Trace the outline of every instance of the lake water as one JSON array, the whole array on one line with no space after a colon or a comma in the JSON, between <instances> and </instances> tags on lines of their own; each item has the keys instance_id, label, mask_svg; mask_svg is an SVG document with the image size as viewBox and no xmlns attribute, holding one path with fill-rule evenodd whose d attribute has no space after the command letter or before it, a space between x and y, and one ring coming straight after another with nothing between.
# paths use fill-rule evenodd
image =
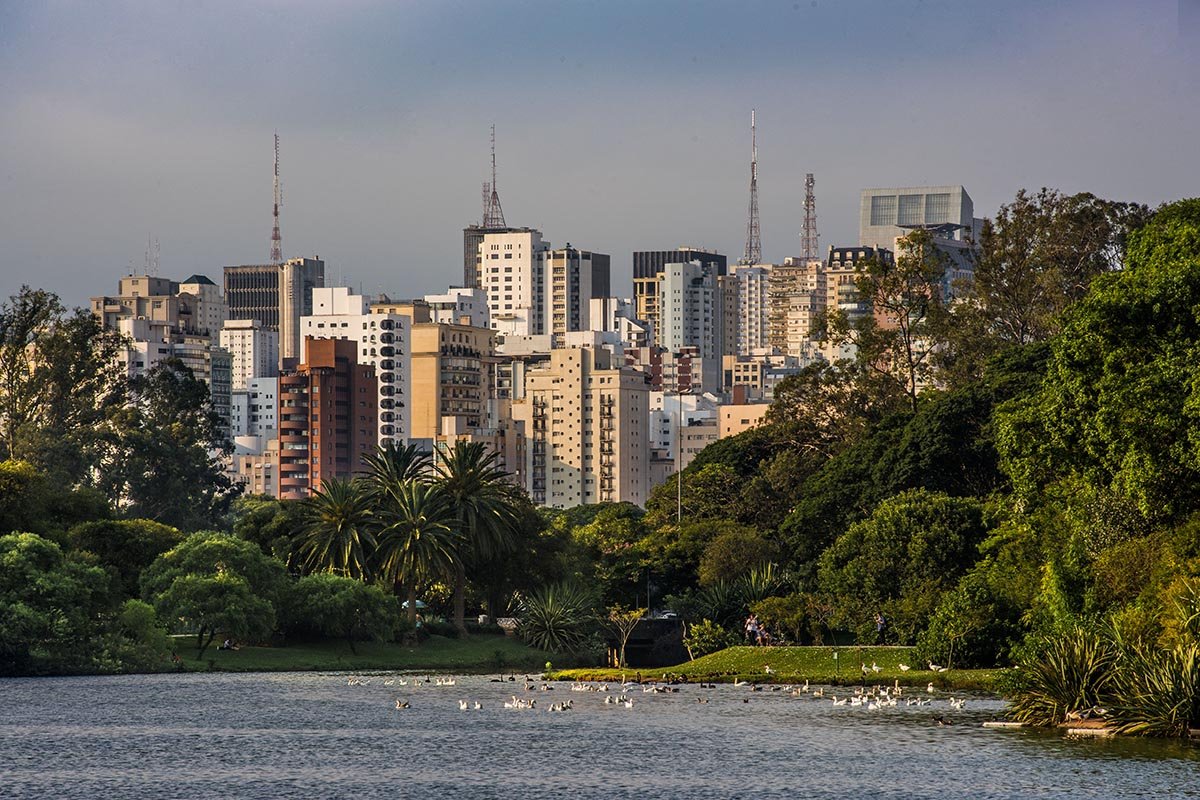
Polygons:
<instances>
[{"instance_id":1,"label":"lake water","mask_svg":"<svg viewBox=\"0 0 1200 800\"><path fill-rule=\"evenodd\" d=\"M458 678L457 687L383 685L390 676L373 676L368 685L348 685L345 674L293 673L135 676L0 680L0 797L6 798L530 798L950 798L1036 798L1200 797L1200 748L1182 743L1124 740L1068 740L1056 734L982 729L980 723L1003 711L998 700L973 696L963 711L952 710L941 693L930 707L897 707L870 711L803 696L726 686L711 691L685 685L677 695L631 693L633 709L604 704L604 693L571 692L565 683L550 692L522 692L521 683L492 683L483 677ZM505 710L502 703L513 693L538 700L533 710ZM547 705L573 699L574 711L550 714ZM482 702L483 710L460 711L459 699ZM940 728L932 720L934 713L949 716L955 724ZM406 699L412 708L397 711L395 700Z\"/></svg>"}]
</instances>

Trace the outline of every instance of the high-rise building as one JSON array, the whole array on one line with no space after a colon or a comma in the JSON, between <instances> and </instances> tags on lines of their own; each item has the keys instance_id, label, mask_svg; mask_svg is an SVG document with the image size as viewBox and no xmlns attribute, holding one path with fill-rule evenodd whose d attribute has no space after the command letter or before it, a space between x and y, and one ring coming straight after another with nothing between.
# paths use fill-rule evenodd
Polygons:
<instances>
[{"instance_id":1,"label":"high-rise building","mask_svg":"<svg viewBox=\"0 0 1200 800\"><path fill-rule=\"evenodd\" d=\"M430 317L429 321L448 324L467 325L485 329L490 327L490 316L486 292L479 288L450 287L446 293L425 295L423 299L428 307ZM414 322L425 321L414 319Z\"/></svg>"},{"instance_id":2,"label":"high-rise building","mask_svg":"<svg viewBox=\"0 0 1200 800\"><path fill-rule=\"evenodd\" d=\"M558 508L568 508L583 504L625 501L643 505L648 495L650 481L648 419L648 387L642 372L615 366L610 353L602 349L553 349L548 364L529 370L525 377L524 399L512 403L512 417L524 426L528 464L524 472L532 499L538 504Z\"/></svg>"},{"instance_id":3,"label":"high-rise building","mask_svg":"<svg viewBox=\"0 0 1200 800\"><path fill-rule=\"evenodd\" d=\"M259 377L251 379L244 388L232 391L231 418L231 433L235 440L239 437L257 437L266 440L276 437L278 428L278 377Z\"/></svg>"},{"instance_id":4,"label":"high-rise building","mask_svg":"<svg viewBox=\"0 0 1200 800\"><path fill-rule=\"evenodd\" d=\"M494 379L495 354L494 333L487 328L432 322L412 323L410 335L411 369L411 401L409 409L410 439L433 441L444 435L489 427L488 408L490 388Z\"/></svg>"},{"instance_id":5,"label":"high-rise building","mask_svg":"<svg viewBox=\"0 0 1200 800\"><path fill-rule=\"evenodd\" d=\"M244 390L254 378L272 378L278 375L279 353L278 347L279 335L277 331L267 329L257 320L244 320L226 320L219 334L220 345L228 351L232 358L232 387L234 391Z\"/></svg>"},{"instance_id":6,"label":"high-rise building","mask_svg":"<svg viewBox=\"0 0 1200 800\"><path fill-rule=\"evenodd\" d=\"M739 265L734 268L734 274L737 279L738 291L738 309L737 320L738 338L737 353L746 354L769 346L769 283L773 265L765 264Z\"/></svg>"},{"instance_id":7,"label":"high-rise building","mask_svg":"<svg viewBox=\"0 0 1200 800\"><path fill-rule=\"evenodd\" d=\"M895 251L896 239L915 229L931 230L943 238L958 241L976 241L983 221L973 217L973 202L962 185L880 188L865 189L861 191L859 245Z\"/></svg>"},{"instance_id":8,"label":"high-rise building","mask_svg":"<svg viewBox=\"0 0 1200 800\"><path fill-rule=\"evenodd\" d=\"M373 452L377 445L377 387L374 367L357 363L358 342L338 339L307 339L302 343L306 359L293 371L285 372L279 379L279 460L278 475L280 498L299 499L306 497L325 480L332 477L346 478L363 470L363 457Z\"/></svg>"},{"instance_id":9,"label":"high-rise building","mask_svg":"<svg viewBox=\"0 0 1200 800\"><path fill-rule=\"evenodd\" d=\"M229 437L231 429L232 376L232 358L226 349L212 343L209 336L198 334L177 334L172 337L171 347L172 354L191 370L195 378L202 380L208 385L212 409L221 418L221 429L224 436Z\"/></svg>"},{"instance_id":10,"label":"high-rise building","mask_svg":"<svg viewBox=\"0 0 1200 800\"><path fill-rule=\"evenodd\" d=\"M301 343L300 320L304 316L312 313L312 290L324 286L325 263L319 257L291 259L281 264L271 264L228 266L224 268L225 299L228 306L228 320L257 319L266 329L278 331L280 360L301 358Z\"/></svg>"},{"instance_id":11,"label":"high-rise building","mask_svg":"<svg viewBox=\"0 0 1200 800\"><path fill-rule=\"evenodd\" d=\"M825 307L826 299L824 262L817 260L805 262L801 259L787 258L783 264L773 266L769 281L769 328L768 345L775 351L797 357L805 364L815 358L815 344L811 336L811 327L816 317Z\"/></svg>"},{"instance_id":12,"label":"high-rise building","mask_svg":"<svg viewBox=\"0 0 1200 800\"><path fill-rule=\"evenodd\" d=\"M372 366L375 370L377 393L375 405L379 413L377 429L378 445L401 444L408 437L409 361L409 342L410 318L385 307L372 307L365 296L353 294L348 287L323 287L312 290L312 313L301 318L300 328L305 338L350 340L357 346L357 364Z\"/></svg>"},{"instance_id":13,"label":"high-rise building","mask_svg":"<svg viewBox=\"0 0 1200 800\"><path fill-rule=\"evenodd\" d=\"M660 276L659 301L659 341L662 348L677 354L687 348L695 348L702 362L702 387L704 391L720 391L720 361L719 344L722 328L720 316L721 304L718 297L718 275L712 268L700 262L665 264Z\"/></svg>"},{"instance_id":14,"label":"high-rise building","mask_svg":"<svg viewBox=\"0 0 1200 800\"><path fill-rule=\"evenodd\" d=\"M542 254L550 247L537 230L523 229L517 231L485 234L479 246L480 261L479 282L488 297L491 328L502 335L523 336L537 335L544 332L543 301L545 289Z\"/></svg>"},{"instance_id":15,"label":"high-rise building","mask_svg":"<svg viewBox=\"0 0 1200 800\"><path fill-rule=\"evenodd\" d=\"M705 266L716 276L725 276L727 269L727 257L713 251L689 247L681 247L675 250L651 251L634 251L633 256L633 272L635 316L651 325L654 344L662 345L660 330L660 276L666 264L697 262Z\"/></svg>"},{"instance_id":16,"label":"high-rise building","mask_svg":"<svg viewBox=\"0 0 1200 800\"><path fill-rule=\"evenodd\" d=\"M187 333L208 336L215 345L220 331L227 317L227 305L219 287L204 275L193 275L178 284L180 328Z\"/></svg>"},{"instance_id":17,"label":"high-rise building","mask_svg":"<svg viewBox=\"0 0 1200 800\"><path fill-rule=\"evenodd\" d=\"M544 328L541 332L551 335L552 347L562 347L567 332L591 330L590 311L591 300L608 296L610 280L610 259L609 255L576 249L567 244L564 248L547 250L542 253L545 292L542 299Z\"/></svg>"}]
</instances>

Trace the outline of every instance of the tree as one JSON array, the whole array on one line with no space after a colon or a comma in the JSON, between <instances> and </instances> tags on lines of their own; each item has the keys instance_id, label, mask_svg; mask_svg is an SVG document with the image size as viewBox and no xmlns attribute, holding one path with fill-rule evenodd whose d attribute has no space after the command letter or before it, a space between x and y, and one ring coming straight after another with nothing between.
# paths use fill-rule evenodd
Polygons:
<instances>
[{"instance_id":1,"label":"tree","mask_svg":"<svg viewBox=\"0 0 1200 800\"><path fill-rule=\"evenodd\" d=\"M912 642L918 632L926 625L942 595L978 560L978 546L985 532L981 507L974 500L914 489L883 501L868 519L850 526L820 558L819 580L822 591L839 602L844 621L865 637L874 626L875 615L881 613L889 619L889 626L902 643Z\"/></svg>"},{"instance_id":2,"label":"tree","mask_svg":"<svg viewBox=\"0 0 1200 800\"><path fill-rule=\"evenodd\" d=\"M172 585L179 579L196 576L210 578L221 576L242 580L249 594L266 602L274 614L286 589L286 570L281 562L265 554L254 544L225 533L211 532L195 533L154 561L142 574L141 585L143 598L157 605L159 597L169 591ZM227 581L219 585L205 584L214 593L228 592L239 598L242 591ZM200 597L206 590L189 584L188 596ZM163 615L165 619L174 619L175 615Z\"/></svg>"},{"instance_id":3,"label":"tree","mask_svg":"<svg viewBox=\"0 0 1200 800\"><path fill-rule=\"evenodd\" d=\"M687 624L683 640L686 649L690 660L694 660L703 656L738 644L739 640L735 634L708 619L704 619L699 622Z\"/></svg>"},{"instance_id":4,"label":"tree","mask_svg":"<svg viewBox=\"0 0 1200 800\"><path fill-rule=\"evenodd\" d=\"M153 604L160 617L177 621L197 631L197 660L199 660L219 631L236 640L267 638L274 628L276 620L275 609L271 602L253 592L249 582L244 578L222 569L211 575L187 574L178 576L164 591L153 598Z\"/></svg>"},{"instance_id":5,"label":"tree","mask_svg":"<svg viewBox=\"0 0 1200 800\"><path fill-rule=\"evenodd\" d=\"M384 592L379 586L367 584L354 578L324 572L301 578L292 589L293 604L289 615L293 620L302 621L302 626L322 635L344 639L353 653L357 654L355 641L365 639L386 640L394 631L399 609L395 597Z\"/></svg>"},{"instance_id":6,"label":"tree","mask_svg":"<svg viewBox=\"0 0 1200 800\"><path fill-rule=\"evenodd\" d=\"M118 578L122 592L127 596L137 596L141 573L161 555L181 543L185 536L175 528L149 520L102 520L82 523L69 530L68 538L73 548L94 554L103 565L113 570Z\"/></svg>"},{"instance_id":7,"label":"tree","mask_svg":"<svg viewBox=\"0 0 1200 800\"><path fill-rule=\"evenodd\" d=\"M704 549L698 567L699 585L708 586L721 581L736 581L752 569L775 560L779 552L778 546L755 529L731 525L711 540Z\"/></svg>"},{"instance_id":8,"label":"tree","mask_svg":"<svg viewBox=\"0 0 1200 800\"><path fill-rule=\"evenodd\" d=\"M286 563L293 559L297 540L301 535L305 522L306 507L302 500L280 500L264 495L238 497L232 504L233 532L237 537L257 544L264 553Z\"/></svg>"},{"instance_id":9,"label":"tree","mask_svg":"<svg viewBox=\"0 0 1200 800\"><path fill-rule=\"evenodd\" d=\"M1200 412L1196 360L1200 347L1200 319L1194 313L1200 302L1200 200L1186 200L1162 208L1144 227L1129 236L1125 270L1095 277L1085 297L1065 315L1062 335L1053 340L1051 361L1041 391L1000 411L996 435L1004 469L1024 499L1035 498L1044 487L1070 476L1133 501L1148 520L1176 519L1200 507L1200 449L1195 431Z\"/></svg>"},{"instance_id":10,"label":"tree","mask_svg":"<svg viewBox=\"0 0 1200 800\"><path fill-rule=\"evenodd\" d=\"M602 602L609 604L636 597L644 564L641 544L647 533L641 509L629 503L604 504L589 523L572 529L572 537L586 555L585 563L590 574L579 576L595 584L600 593Z\"/></svg>"},{"instance_id":11,"label":"tree","mask_svg":"<svg viewBox=\"0 0 1200 800\"><path fill-rule=\"evenodd\" d=\"M616 638L618 645L618 666L623 668L627 666L626 653L626 648L628 641L637 625L645 615L647 609L641 608L628 609L618 604L609 608L605 623Z\"/></svg>"},{"instance_id":12,"label":"tree","mask_svg":"<svg viewBox=\"0 0 1200 800\"><path fill-rule=\"evenodd\" d=\"M461 636L465 636L465 594L468 569L477 569L492 559L500 557L511 551L513 544L512 529L514 525L518 491L508 480L508 474L499 465L499 454L489 451L483 443L458 440L437 465L438 485L451 502L461 537L458 542L461 549L454 563L454 623Z\"/></svg>"},{"instance_id":13,"label":"tree","mask_svg":"<svg viewBox=\"0 0 1200 800\"><path fill-rule=\"evenodd\" d=\"M58 541L65 541L65 530L82 520L107 518L111 513L106 501L93 490L63 486L28 461L0 461L0 534L15 532L31 532Z\"/></svg>"},{"instance_id":14,"label":"tree","mask_svg":"<svg viewBox=\"0 0 1200 800\"><path fill-rule=\"evenodd\" d=\"M691 521L702 519L725 519L738 516L738 501L743 483L732 466L720 463L707 463L695 469L686 469L681 473L682 487L676 485L676 478L670 479L654 488L647 503L647 525L656 528L676 524L682 506L682 518Z\"/></svg>"},{"instance_id":15,"label":"tree","mask_svg":"<svg viewBox=\"0 0 1200 800\"><path fill-rule=\"evenodd\" d=\"M951 266L949 257L928 231L916 230L899 240L895 260L877 258L867 261L856 279L857 293L865 310L852 317L840 308L828 311L817 320L816 329L821 337L837 345L853 344L857 365L865 372L885 379L894 391L905 397L911 409L916 410L918 393L933 381L935 353L945 342L949 324L947 280Z\"/></svg>"},{"instance_id":16,"label":"tree","mask_svg":"<svg viewBox=\"0 0 1200 800\"><path fill-rule=\"evenodd\" d=\"M390 486L385 493L379 496L376 512L379 524L374 572L383 580L406 589L409 624L415 626L417 590L422 583L454 573L460 549L458 528L449 497L440 487L410 480Z\"/></svg>"},{"instance_id":17,"label":"tree","mask_svg":"<svg viewBox=\"0 0 1200 800\"><path fill-rule=\"evenodd\" d=\"M110 411L103 435L103 452L98 473L98 485L126 515L156 520L188 531L213 524L228 508L237 491L224 470L219 456L228 451L228 443L219 432L220 418L212 411L207 384L195 378L190 369L178 359L167 359L130 383L131 402Z\"/></svg>"},{"instance_id":18,"label":"tree","mask_svg":"<svg viewBox=\"0 0 1200 800\"><path fill-rule=\"evenodd\" d=\"M369 477L369 485L377 491L383 491L386 486L428 479L432 461L430 454L414 444L399 446L389 440L372 454L364 457L364 464L367 468Z\"/></svg>"},{"instance_id":19,"label":"tree","mask_svg":"<svg viewBox=\"0 0 1200 800\"><path fill-rule=\"evenodd\" d=\"M100 615L111 607L109 576L102 568L87 564L63 552L57 544L31 533L0 535L0 674L8 675L67 672L91 669L97 654L98 620Z\"/></svg>"},{"instance_id":20,"label":"tree","mask_svg":"<svg viewBox=\"0 0 1200 800\"><path fill-rule=\"evenodd\" d=\"M298 551L304 567L312 571L327 571L358 580L369 580L371 561L376 545L371 497L365 485L357 480L334 478L322 482L321 488L304 501L305 523Z\"/></svg>"}]
</instances>

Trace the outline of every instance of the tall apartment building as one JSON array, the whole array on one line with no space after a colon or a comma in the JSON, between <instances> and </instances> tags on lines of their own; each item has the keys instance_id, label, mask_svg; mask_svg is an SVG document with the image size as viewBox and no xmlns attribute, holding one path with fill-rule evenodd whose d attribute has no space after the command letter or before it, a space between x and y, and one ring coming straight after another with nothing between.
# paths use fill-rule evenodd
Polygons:
<instances>
[{"instance_id":1,"label":"tall apartment building","mask_svg":"<svg viewBox=\"0 0 1200 800\"><path fill-rule=\"evenodd\" d=\"M738 293L738 307L737 322L738 336L737 353L744 354L769 346L769 284L774 265L758 264L756 265L739 265L734 268L734 274L737 279Z\"/></svg>"},{"instance_id":2,"label":"tall apartment building","mask_svg":"<svg viewBox=\"0 0 1200 800\"><path fill-rule=\"evenodd\" d=\"M279 377L279 457L278 475L280 498L299 499L306 497L326 479L333 477L348 477L363 470L362 459L377 447L377 385L374 367L357 363L358 342L337 339L306 339L303 343L305 359L296 370L286 372Z\"/></svg>"},{"instance_id":3,"label":"tall apartment building","mask_svg":"<svg viewBox=\"0 0 1200 800\"><path fill-rule=\"evenodd\" d=\"M171 347L172 354L191 370L195 378L202 380L208 385L212 409L220 417L223 434L228 437L231 431L232 373L232 358L225 349L212 343L209 336L198 334L177 334L172 337Z\"/></svg>"},{"instance_id":4,"label":"tall apartment building","mask_svg":"<svg viewBox=\"0 0 1200 800\"><path fill-rule=\"evenodd\" d=\"M815 319L825 308L826 298L824 261L813 260L806 263L799 259L787 258L783 264L773 266L769 281L769 331L767 344L775 351L797 357L805 364L815 358L815 344L811 336L811 328Z\"/></svg>"},{"instance_id":5,"label":"tall apartment building","mask_svg":"<svg viewBox=\"0 0 1200 800\"><path fill-rule=\"evenodd\" d=\"M523 229L518 231L485 234L479 246L480 261L479 282L488 297L491 328L502 335L523 336L537 335L544 332L545 322L543 314L545 285L542 255L549 245L537 230Z\"/></svg>"},{"instance_id":6,"label":"tall apartment building","mask_svg":"<svg viewBox=\"0 0 1200 800\"><path fill-rule=\"evenodd\" d=\"M649 251L634 251L633 256L633 270L635 317L652 325L653 343L662 346L660 330L660 276L667 264L697 262L705 266L716 276L724 276L727 272L727 257L713 251L687 247L681 247L675 250Z\"/></svg>"},{"instance_id":7,"label":"tall apartment building","mask_svg":"<svg viewBox=\"0 0 1200 800\"><path fill-rule=\"evenodd\" d=\"M547 250L542 253L545 294L542 300L544 327L540 332L551 335L552 347L562 347L568 332L591 330L590 309L592 299L608 297L610 288L610 259L608 255L574 248L568 243L564 248Z\"/></svg>"},{"instance_id":8,"label":"tall apartment building","mask_svg":"<svg viewBox=\"0 0 1200 800\"><path fill-rule=\"evenodd\" d=\"M702 388L706 391L720 391L720 360L719 345L723 324L720 314L721 306L718 295L718 276L714 270L699 262L666 264L660 274L659 302L659 340L661 347L672 352L679 352L687 348L695 348L702 362Z\"/></svg>"},{"instance_id":9,"label":"tall apartment building","mask_svg":"<svg viewBox=\"0 0 1200 800\"><path fill-rule=\"evenodd\" d=\"M643 321L636 319L632 300L627 298L609 297L595 297L590 301L589 326L592 331L616 334L618 340L628 347L640 348L650 346L650 326Z\"/></svg>"},{"instance_id":10,"label":"tall apartment building","mask_svg":"<svg viewBox=\"0 0 1200 800\"><path fill-rule=\"evenodd\" d=\"M409 358L409 342L410 318L383 307L372 307L365 296L353 294L348 287L323 287L312 290L312 313L301 318L300 328L305 338L347 340L354 342L357 348L356 361L361 365L371 365L375 371L377 391L375 406L379 413L377 429L378 445L389 443L401 444L408 436L409 419L408 414L410 365Z\"/></svg>"},{"instance_id":11,"label":"tall apartment building","mask_svg":"<svg viewBox=\"0 0 1200 800\"><path fill-rule=\"evenodd\" d=\"M879 188L865 189L861 191L859 245L895 251L895 240L915 229L924 229L934 231L944 238L961 242L969 240L977 242L983 220L973 217L973 202L963 186L959 185L946 186Z\"/></svg>"},{"instance_id":12,"label":"tall apartment building","mask_svg":"<svg viewBox=\"0 0 1200 800\"><path fill-rule=\"evenodd\" d=\"M217 344L217 335L226 316L226 304L219 288L206 276L194 275L181 282L149 275L131 275L120 278L117 295L90 298L91 310L105 328L116 330L123 319L141 319L164 324L170 333L208 336L213 344Z\"/></svg>"},{"instance_id":13,"label":"tall apartment building","mask_svg":"<svg viewBox=\"0 0 1200 800\"><path fill-rule=\"evenodd\" d=\"M409 439L434 441L441 436L463 431L481 429L489 426L488 411L490 388L494 382L495 356L495 335L491 330L479 327L432 322L412 323L410 334L411 386L409 413Z\"/></svg>"},{"instance_id":14,"label":"tall apartment building","mask_svg":"<svg viewBox=\"0 0 1200 800\"><path fill-rule=\"evenodd\" d=\"M257 320L225 320L219 335L220 345L230 353L232 360L232 387L234 391L245 390L253 379L260 378L272 378L278 375L279 353L278 345L279 335L277 331L267 329Z\"/></svg>"},{"instance_id":15,"label":"tall apartment building","mask_svg":"<svg viewBox=\"0 0 1200 800\"><path fill-rule=\"evenodd\" d=\"M481 271L482 262L480 254L480 246L487 235L526 232L532 231L528 228L514 227L487 227L477 224L473 224L463 228L463 249L464 257L463 286L468 289L475 288L482 288Z\"/></svg>"},{"instance_id":16,"label":"tall apartment building","mask_svg":"<svg viewBox=\"0 0 1200 800\"><path fill-rule=\"evenodd\" d=\"M642 506L648 496L651 481L648 418L649 389L642 373L617 366L608 351L582 348L553 350L548 363L525 374L524 400L512 403L512 417L524 426L528 464L524 472L532 499L538 504L562 509L590 503L628 501Z\"/></svg>"},{"instance_id":17,"label":"tall apartment building","mask_svg":"<svg viewBox=\"0 0 1200 800\"><path fill-rule=\"evenodd\" d=\"M196 274L178 283L177 294L179 305L180 328L186 333L208 336L213 344L217 343L220 330L227 317L228 309L220 288L206 276Z\"/></svg>"},{"instance_id":18,"label":"tall apartment building","mask_svg":"<svg viewBox=\"0 0 1200 800\"><path fill-rule=\"evenodd\" d=\"M721 356L738 354L739 319L740 307L739 280L735 274L719 276L717 280L717 303L719 304L720 318L718 349Z\"/></svg>"},{"instance_id":19,"label":"tall apartment building","mask_svg":"<svg viewBox=\"0 0 1200 800\"><path fill-rule=\"evenodd\" d=\"M291 259L281 264L225 266L224 271L225 298L228 305L228 320L258 319L265 328L279 332L279 360L302 358L300 319L312 313L312 290L324 286L325 263L318 257Z\"/></svg>"},{"instance_id":20,"label":"tall apartment building","mask_svg":"<svg viewBox=\"0 0 1200 800\"><path fill-rule=\"evenodd\" d=\"M276 437L278 429L278 377L258 377L250 380L246 386L232 392L231 413L231 433L233 438L244 437L256 437L266 440Z\"/></svg>"}]
</instances>

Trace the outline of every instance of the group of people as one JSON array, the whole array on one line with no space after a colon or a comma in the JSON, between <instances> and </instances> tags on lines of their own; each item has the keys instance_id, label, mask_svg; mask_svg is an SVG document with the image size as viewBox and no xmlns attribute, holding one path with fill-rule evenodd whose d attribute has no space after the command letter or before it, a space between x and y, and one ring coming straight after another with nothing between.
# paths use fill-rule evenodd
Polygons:
<instances>
[{"instance_id":1,"label":"group of people","mask_svg":"<svg viewBox=\"0 0 1200 800\"><path fill-rule=\"evenodd\" d=\"M745 638L748 643L753 646L769 646L774 643L774 639L754 613L751 613L747 619L744 626L745 632Z\"/></svg>"}]
</instances>

